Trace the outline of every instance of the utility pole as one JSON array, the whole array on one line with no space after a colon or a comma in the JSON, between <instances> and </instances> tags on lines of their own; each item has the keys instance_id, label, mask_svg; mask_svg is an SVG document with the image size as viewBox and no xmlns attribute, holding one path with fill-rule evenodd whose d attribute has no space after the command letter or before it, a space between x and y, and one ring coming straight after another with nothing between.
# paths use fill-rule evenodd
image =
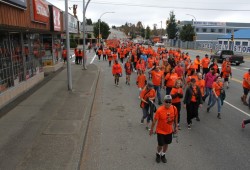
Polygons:
<instances>
[{"instance_id":1,"label":"utility pole","mask_svg":"<svg viewBox=\"0 0 250 170\"><path fill-rule=\"evenodd\" d=\"M72 90L72 81L71 66L69 54L70 50L69 34L68 23L68 0L65 0L65 19L66 35L66 42L67 58L67 70L68 86L68 90L72 91L70 90Z\"/></svg>"}]
</instances>

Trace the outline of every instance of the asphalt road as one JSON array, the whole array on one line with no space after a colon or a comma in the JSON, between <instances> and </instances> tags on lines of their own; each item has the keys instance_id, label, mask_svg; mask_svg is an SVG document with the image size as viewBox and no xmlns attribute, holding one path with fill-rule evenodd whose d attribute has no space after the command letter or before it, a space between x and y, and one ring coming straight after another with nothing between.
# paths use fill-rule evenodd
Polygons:
<instances>
[{"instance_id":1,"label":"asphalt road","mask_svg":"<svg viewBox=\"0 0 250 170\"><path fill-rule=\"evenodd\" d=\"M137 73L133 73L131 77L131 86L125 85L125 73L121 78L119 87L114 86L114 82L110 67L108 67L108 62L104 61L98 62L95 58L92 62L101 68L101 73L98 86L89 127L87 139L83 156L81 169L88 170L94 170L98 169L105 170L119 169L123 170L132 169L138 170L165 169L192 170L196 169L209 170L218 169L223 170L248 169L250 165L249 157L250 153L249 145L250 135L250 126L247 126L244 130L240 128L242 120L250 117L248 108L242 104L240 97L242 94L242 89L241 82L243 73L247 71L246 69L250 66L248 61L242 65L233 67L233 78L230 82L230 88L226 90L226 101L222 108L222 120L217 119L217 109L216 104L207 114L206 110L207 104L205 103L199 112L201 121L199 122L194 121L191 131L187 129L186 118L186 110L182 107L181 114L181 129L178 134L179 140L178 144L174 139L170 146L166 156L168 161L167 165L162 163L158 164L155 161L155 157L157 142L156 135L150 137L144 126L140 124L142 112L139 106L138 91L135 82ZM202 56L206 53L199 51L194 51L188 50L192 57L199 54ZM166 93L162 90L162 96Z\"/></svg>"}]
</instances>

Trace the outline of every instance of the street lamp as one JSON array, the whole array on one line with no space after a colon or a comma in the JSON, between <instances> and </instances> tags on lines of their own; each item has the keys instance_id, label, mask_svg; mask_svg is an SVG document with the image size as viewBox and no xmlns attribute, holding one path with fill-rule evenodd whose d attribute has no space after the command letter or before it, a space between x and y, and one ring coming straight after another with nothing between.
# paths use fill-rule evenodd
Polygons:
<instances>
[{"instance_id":1,"label":"street lamp","mask_svg":"<svg viewBox=\"0 0 250 170\"><path fill-rule=\"evenodd\" d=\"M197 21L194 15L189 14L185 14L191 16L194 18L193 22L193 26L195 30L195 28L194 19L197 24ZM196 37L197 39L196 34L196 30L193 31L195 31L195 36L193 38L194 42L195 40L194 48L196 48Z\"/></svg>"},{"instance_id":2,"label":"street lamp","mask_svg":"<svg viewBox=\"0 0 250 170\"><path fill-rule=\"evenodd\" d=\"M100 27L101 17L106 14L109 13L116 13L114 12L106 12L102 13L99 19L99 33L98 37L99 41L98 45L100 46Z\"/></svg>"},{"instance_id":3,"label":"street lamp","mask_svg":"<svg viewBox=\"0 0 250 170\"><path fill-rule=\"evenodd\" d=\"M195 23L197 21L194 15L188 14L185 15L191 16L195 19ZM194 19L193 21L193 26L194 24Z\"/></svg>"}]
</instances>

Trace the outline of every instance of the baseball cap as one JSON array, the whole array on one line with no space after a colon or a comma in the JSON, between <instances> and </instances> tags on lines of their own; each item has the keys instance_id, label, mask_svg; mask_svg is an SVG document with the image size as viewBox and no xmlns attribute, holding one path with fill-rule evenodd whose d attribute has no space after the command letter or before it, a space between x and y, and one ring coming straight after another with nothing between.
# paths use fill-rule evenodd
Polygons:
<instances>
[{"instance_id":1,"label":"baseball cap","mask_svg":"<svg viewBox=\"0 0 250 170\"><path fill-rule=\"evenodd\" d=\"M172 103L172 99L171 95L165 95L164 100L164 102L168 103Z\"/></svg>"},{"instance_id":2,"label":"baseball cap","mask_svg":"<svg viewBox=\"0 0 250 170\"><path fill-rule=\"evenodd\" d=\"M208 54L205 54L205 57L208 57Z\"/></svg>"}]
</instances>

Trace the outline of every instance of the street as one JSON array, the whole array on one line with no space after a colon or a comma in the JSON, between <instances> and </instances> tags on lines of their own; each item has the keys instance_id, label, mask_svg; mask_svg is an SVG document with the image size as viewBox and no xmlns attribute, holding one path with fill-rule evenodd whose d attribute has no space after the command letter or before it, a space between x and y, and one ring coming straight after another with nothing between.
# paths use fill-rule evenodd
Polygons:
<instances>
[{"instance_id":1,"label":"street","mask_svg":"<svg viewBox=\"0 0 250 170\"><path fill-rule=\"evenodd\" d=\"M222 108L222 120L217 119L217 104L212 108L208 114L206 111L207 103L204 103L199 112L201 121L199 122L194 121L191 131L187 129L186 118L186 110L182 106L181 115L181 129L178 134L178 144L174 138L167 152L166 157L168 161L166 165L162 163L158 164L155 161L155 157L157 142L156 135L150 137L145 125L141 125L140 121L142 114L141 108L139 107L138 90L135 81L137 73L133 73L131 77L131 86L125 85L125 72L121 78L119 87L114 86L114 81L111 72L111 67L108 67L108 61L93 61L101 70L100 76L90 121L86 143L84 147L84 152L81 165L81 169L148 169L203 169L207 170L216 169L223 169L227 170L232 169L248 169L250 166L249 157L250 153L249 149L250 127L246 127L243 131L241 128L241 123L243 119L249 118L249 109L241 103L240 97L243 92L241 83L243 74L249 66L249 60L245 60L245 63L239 66L233 66L233 78L230 82L230 88L226 90L226 101ZM202 58L205 53L203 52L188 50L189 54L193 57L199 54ZM162 90L162 96L166 93Z\"/></svg>"}]
</instances>

